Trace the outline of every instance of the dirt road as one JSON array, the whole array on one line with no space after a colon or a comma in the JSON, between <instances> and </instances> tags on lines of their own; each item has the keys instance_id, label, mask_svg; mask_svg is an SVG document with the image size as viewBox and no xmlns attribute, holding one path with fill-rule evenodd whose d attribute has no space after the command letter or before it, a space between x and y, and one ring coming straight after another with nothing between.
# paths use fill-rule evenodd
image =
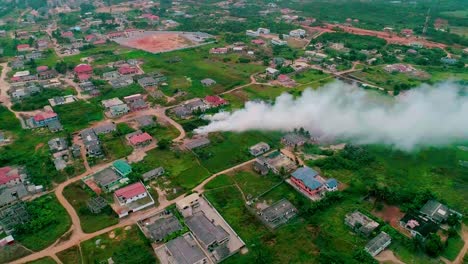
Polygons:
<instances>
[{"instance_id":1,"label":"dirt road","mask_svg":"<svg viewBox=\"0 0 468 264\"><path fill-rule=\"evenodd\" d=\"M462 237L464 241L464 245L462 249L460 251L457 257L452 263L455 264L462 264L464 260L465 255L467 254L468 248L468 228L464 225L462 229L463 231L463 235Z\"/></svg>"},{"instance_id":2,"label":"dirt road","mask_svg":"<svg viewBox=\"0 0 468 264\"><path fill-rule=\"evenodd\" d=\"M401 261L394 255L393 251L389 250L385 250L375 257L380 263L387 263L389 262L395 264L405 264L405 263Z\"/></svg>"}]
</instances>

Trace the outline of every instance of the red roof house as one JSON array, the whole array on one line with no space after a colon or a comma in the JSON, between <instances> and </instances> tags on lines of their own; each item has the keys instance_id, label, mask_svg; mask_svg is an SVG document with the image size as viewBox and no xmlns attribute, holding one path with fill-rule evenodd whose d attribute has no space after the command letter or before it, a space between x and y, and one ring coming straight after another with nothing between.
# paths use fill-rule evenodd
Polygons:
<instances>
[{"instance_id":1,"label":"red roof house","mask_svg":"<svg viewBox=\"0 0 468 264\"><path fill-rule=\"evenodd\" d=\"M90 42L94 39L96 38L96 36L92 34L88 34L90 35L85 36L85 41Z\"/></svg>"},{"instance_id":2,"label":"red roof house","mask_svg":"<svg viewBox=\"0 0 468 264\"><path fill-rule=\"evenodd\" d=\"M87 74L91 75L93 73L93 69L90 65L86 64L78 64L74 69L75 74L79 75L82 74Z\"/></svg>"},{"instance_id":3,"label":"red roof house","mask_svg":"<svg viewBox=\"0 0 468 264\"><path fill-rule=\"evenodd\" d=\"M413 35L413 30L411 29L403 29L402 31L401 29L401 34L408 37Z\"/></svg>"},{"instance_id":4,"label":"red roof house","mask_svg":"<svg viewBox=\"0 0 468 264\"><path fill-rule=\"evenodd\" d=\"M12 82L20 82L21 80L21 78L17 76L15 77L13 77L9 80Z\"/></svg>"},{"instance_id":5,"label":"red roof house","mask_svg":"<svg viewBox=\"0 0 468 264\"><path fill-rule=\"evenodd\" d=\"M91 75L89 74L78 74L77 77L80 82L88 81L91 77Z\"/></svg>"},{"instance_id":6,"label":"red roof house","mask_svg":"<svg viewBox=\"0 0 468 264\"><path fill-rule=\"evenodd\" d=\"M44 66L40 66L36 68L36 71L39 72L43 72L48 70L49 69L48 66L42 65Z\"/></svg>"},{"instance_id":7,"label":"red roof house","mask_svg":"<svg viewBox=\"0 0 468 264\"><path fill-rule=\"evenodd\" d=\"M24 51L29 51L31 48L29 44L21 44L17 46L17 51L21 52Z\"/></svg>"},{"instance_id":8,"label":"red roof house","mask_svg":"<svg viewBox=\"0 0 468 264\"><path fill-rule=\"evenodd\" d=\"M257 45L264 45L265 43L266 42L261 39L255 39L250 42Z\"/></svg>"},{"instance_id":9,"label":"red roof house","mask_svg":"<svg viewBox=\"0 0 468 264\"><path fill-rule=\"evenodd\" d=\"M0 186L7 185L17 184L17 183L21 182L21 179L17 169L11 169L13 168L6 166L8 167L4 167L0 168Z\"/></svg>"},{"instance_id":10,"label":"red roof house","mask_svg":"<svg viewBox=\"0 0 468 264\"><path fill-rule=\"evenodd\" d=\"M148 133L144 132L145 133L138 134L131 137L129 139L130 144L134 146L140 146L149 144L153 139Z\"/></svg>"},{"instance_id":11,"label":"red roof house","mask_svg":"<svg viewBox=\"0 0 468 264\"><path fill-rule=\"evenodd\" d=\"M147 196L147 194L146 189L142 183L139 182L132 184L117 190L113 193L121 205L127 204L132 202L143 198Z\"/></svg>"},{"instance_id":12,"label":"red roof house","mask_svg":"<svg viewBox=\"0 0 468 264\"><path fill-rule=\"evenodd\" d=\"M62 31L61 36L65 38L70 38L74 36L73 33L74 32L68 31L64 32L63 33Z\"/></svg>"},{"instance_id":13,"label":"red roof house","mask_svg":"<svg viewBox=\"0 0 468 264\"><path fill-rule=\"evenodd\" d=\"M43 113L39 113L34 116L33 119L37 126L38 125L45 125L50 121L58 119L58 115L54 112L41 112Z\"/></svg>"},{"instance_id":14,"label":"red roof house","mask_svg":"<svg viewBox=\"0 0 468 264\"><path fill-rule=\"evenodd\" d=\"M228 48L214 48L210 49L210 54L226 54L228 52Z\"/></svg>"},{"instance_id":15,"label":"red roof house","mask_svg":"<svg viewBox=\"0 0 468 264\"><path fill-rule=\"evenodd\" d=\"M106 43L106 40L102 39L101 39L94 41L93 44L96 45L101 45Z\"/></svg>"},{"instance_id":16,"label":"red roof house","mask_svg":"<svg viewBox=\"0 0 468 264\"><path fill-rule=\"evenodd\" d=\"M220 97L215 95L216 96L206 96L204 99L204 100L207 104L211 106L216 107L227 104L227 101Z\"/></svg>"},{"instance_id":17,"label":"red roof house","mask_svg":"<svg viewBox=\"0 0 468 264\"><path fill-rule=\"evenodd\" d=\"M125 33L123 32L110 32L112 33L108 33L107 36L110 39L121 37L125 36Z\"/></svg>"},{"instance_id":18,"label":"red roof house","mask_svg":"<svg viewBox=\"0 0 468 264\"><path fill-rule=\"evenodd\" d=\"M159 16L158 16L151 14L144 14L140 17L144 18L154 21L155 21L159 20Z\"/></svg>"},{"instance_id":19,"label":"red roof house","mask_svg":"<svg viewBox=\"0 0 468 264\"><path fill-rule=\"evenodd\" d=\"M119 74L124 75L134 74L138 73L138 68L134 67L127 66L123 66L118 69Z\"/></svg>"}]
</instances>

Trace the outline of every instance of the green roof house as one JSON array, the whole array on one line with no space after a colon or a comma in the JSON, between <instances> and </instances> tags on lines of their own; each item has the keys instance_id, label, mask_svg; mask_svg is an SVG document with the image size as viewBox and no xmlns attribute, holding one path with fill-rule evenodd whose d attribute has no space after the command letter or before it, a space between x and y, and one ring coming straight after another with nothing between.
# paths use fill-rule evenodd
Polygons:
<instances>
[{"instance_id":1,"label":"green roof house","mask_svg":"<svg viewBox=\"0 0 468 264\"><path fill-rule=\"evenodd\" d=\"M116 172L118 172L122 177L126 177L128 175L132 172L132 168L131 167L126 161L122 160L118 160L113 163L113 166Z\"/></svg>"}]
</instances>

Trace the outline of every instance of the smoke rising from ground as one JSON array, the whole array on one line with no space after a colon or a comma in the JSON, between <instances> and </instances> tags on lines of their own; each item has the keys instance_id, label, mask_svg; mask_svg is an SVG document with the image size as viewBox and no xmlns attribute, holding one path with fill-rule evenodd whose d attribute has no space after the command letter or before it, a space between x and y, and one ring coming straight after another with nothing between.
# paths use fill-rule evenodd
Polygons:
<instances>
[{"instance_id":1,"label":"smoke rising from ground","mask_svg":"<svg viewBox=\"0 0 468 264\"><path fill-rule=\"evenodd\" d=\"M461 139L468 139L468 97L460 95L461 86L451 82L440 83L433 86L423 85L393 99L372 94L362 89L337 81L315 90L308 89L303 92L301 97L294 99L291 95L286 93L276 98L274 105L263 102L247 102L244 109L237 110L231 113L224 112L216 114L209 118L210 124L194 131L198 133L206 133L218 131L274 130L287 131L302 127L311 132L312 135L322 135L350 140L355 143L382 143L394 146L399 149L410 150L417 146L446 144Z\"/></svg>"}]
</instances>

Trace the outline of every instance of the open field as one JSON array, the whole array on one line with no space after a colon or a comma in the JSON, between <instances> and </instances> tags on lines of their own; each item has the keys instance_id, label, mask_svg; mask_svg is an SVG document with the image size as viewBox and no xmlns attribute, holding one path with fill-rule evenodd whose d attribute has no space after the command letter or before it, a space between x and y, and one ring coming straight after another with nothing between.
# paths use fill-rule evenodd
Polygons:
<instances>
[{"instance_id":1,"label":"open field","mask_svg":"<svg viewBox=\"0 0 468 264\"><path fill-rule=\"evenodd\" d=\"M143 50L152 53L157 53L166 52L179 49L188 48L197 44L191 40L187 37L189 33L175 32L153 31L145 31L143 32L129 33L129 36L124 38L117 38L113 40L119 44L128 47Z\"/></svg>"},{"instance_id":2,"label":"open field","mask_svg":"<svg viewBox=\"0 0 468 264\"><path fill-rule=\"evenodd\" d=\"M49 257L44 257L46 258L42 258L35 261L29 262L26 264L53 264L57 263L53 259Z\"/></svg>"},{"instance_id":3,"label":"open field","mask_svg":"<svg viewBox=\"0 0 468 264\"><path fill-rule=\"evenodd\" d=\"M133 170L139 175L157 167L162 166L166 171L165 176L161 180L164 188L172 192L168 194L170 198L178 196L182 191L186 191L194 187L210 175L209 171L204 167L200 163L196 156L191 152L172 151L168 150L154 149L146 153L147 154L144 159L140 162L132 164ZM172 193L173 188L178 189L177 193Z\"/></svg>"},{"instance_id":4,"label":"open field","mask_svg":"<svg viewBox=\"0 0 468 264\"><path fill-rule=\"evenodd\" d=\"M53 108L59 116L59 118L64 128L71 132L76 132L74 131L80 130L89 126L92 122L99 121L103 119L103 110L98 105L80 100L73 103L68 104L64 105L59 105Z\"/></svg>"},{"instance_id":5,"label":"open field","mask_svg":"<svg viewBox=\"0 0 468 264\"><path fill-rule=\"evenodd\" d=\"M71 204L77 213L80 218L81 224L83 231L89 233L97 231L109 226L113 225L118 223L118 216L114 213L110 207L105 208L101 213L97 214L91 213L87 207L87 201L95 196L94 192L87 187L83 188L81 181L79 181L70 185L65 188L63 193L65 197Z\"/></svg>"},{"instance_id":6,"label":"open field","mask_svg":"<svg viewBox=\"0 0 468 264\"><path fill-rule=\"evenodd\" d=\"M468 37L468 27L459 27L453 26L451 27L450 28L450 32L461 36Z\"/></svg>"},{"instance_id":7,"label":"open field","mask_svg":"<svg viewBox=\"0 0 468 264\"><path fill-rule=\"evenodd\" d=\"M277 132L263 133L256 131L249 131L251 132L237 133L227 132L214 134L210 136L211 144L202 148L195 149L194 152L200 160L203 166L213 173L223 170L253 158L248 151L249 147L263 141L269 144L273 150L277 145L283 133Z\"/></svg>"},{"instance_id":8,"label":"open field","mask_svg":"<svg viewBox=\"0 0 468 264\"><path fill-rule=\"evenodd\" d=\"M82 263L82 260L80 250L78 247L79 246L75 246L58 253L57 256L63 263Z\"/></svg>"},{"instance_id":9,"label":"open field","mask_svg":"<svg viewBox=\"0 0 468 264\"><path fill-rule=\"evenodd\" d=\"M86 264L100 263L112 257L115 263L119 263L138 264L136 263L146 264L155 263L156 259L150 244L135 224L124 228L120 228L81 243L82 258L82 262Z\"/></svg>"}]
</instances>

